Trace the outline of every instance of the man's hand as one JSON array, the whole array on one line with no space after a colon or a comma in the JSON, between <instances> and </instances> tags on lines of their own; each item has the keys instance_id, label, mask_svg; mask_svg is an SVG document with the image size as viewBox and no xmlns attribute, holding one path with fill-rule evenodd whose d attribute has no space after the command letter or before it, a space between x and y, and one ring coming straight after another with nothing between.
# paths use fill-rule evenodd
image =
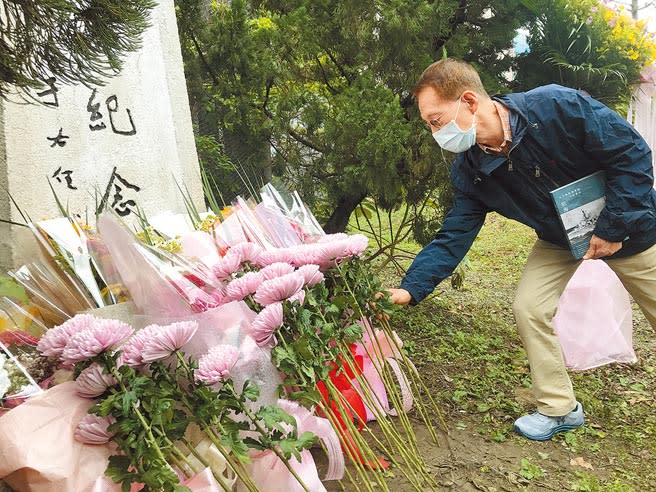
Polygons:
<instances>
[{"instance_id":1,"label":"man's hand","mask_svg":"<svg viewBox=\"0 0 656 492\"><path fill-rule=\"evenodd\" d=\"M594 234L591 238L589 247L586 253L583 257L584 260L591 259L596 259L609 256L619 251L622 247L622 242L613 242L605 240L595 235Z\"/></svg>"},{"instance_id":2,"label":"man's hand","mask_svg":"<svg viewBox=\"0 0 656 492\"><path fill-rule=\"evenodd\" d=\"M412 297L410 293L404 289L387 289L390 294L390 300L395 304L399 305L404 306L408 305L411 301Z\"/></svg>"}]
</instances>

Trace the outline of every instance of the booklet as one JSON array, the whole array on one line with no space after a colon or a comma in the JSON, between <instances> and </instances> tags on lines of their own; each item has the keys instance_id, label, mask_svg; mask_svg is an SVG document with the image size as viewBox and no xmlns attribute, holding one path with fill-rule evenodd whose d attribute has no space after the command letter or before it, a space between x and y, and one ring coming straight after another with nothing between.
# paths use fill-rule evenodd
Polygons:
<instances>
[{"instance_id":1,"label":"booklet","mask_svg":"<svg viewBox=\"0 0 656 492\"><path fill-rule=\"evenodd\" d=\"M586 252L597 220L605 205L605 171L598 171L552 191L551 194L558 214L567 236L573 256L578 259L582 258Z\"/></svg>"}]
</instances>

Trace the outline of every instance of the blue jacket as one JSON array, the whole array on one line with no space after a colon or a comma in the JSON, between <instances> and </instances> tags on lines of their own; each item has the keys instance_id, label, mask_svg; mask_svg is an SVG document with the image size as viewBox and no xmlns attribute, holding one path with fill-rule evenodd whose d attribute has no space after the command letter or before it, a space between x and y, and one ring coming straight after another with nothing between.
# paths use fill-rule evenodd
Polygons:
<instances>
[{"instance_id":1,"label":"blue jacket","mask_svg":"<svg viewBox=\"0 0 656 492\"><path fill-rule=\"evenodd\" d=\"M533 228L539 238L568 249L568 243L551 198L550 191L599 170L606 171L606 205L598 219L594 233L601 238L611 241L623 241L623 246L612 258L626 257L642 251L656 243L656 192L654 185L652 154L647 144L628 122L604 105L578 91L550 84L527 92L492 97L509 108L512 142L508 157L486 154L477 145L457 155L451 171L451 178L455 191L455 200L434 240L423 248L415 259L400 286L413 296L413 303L419 302L432 292L437 284L450 275L467 253L484 222L487 212L494 211Z\"/></svg>"}]
</instances>

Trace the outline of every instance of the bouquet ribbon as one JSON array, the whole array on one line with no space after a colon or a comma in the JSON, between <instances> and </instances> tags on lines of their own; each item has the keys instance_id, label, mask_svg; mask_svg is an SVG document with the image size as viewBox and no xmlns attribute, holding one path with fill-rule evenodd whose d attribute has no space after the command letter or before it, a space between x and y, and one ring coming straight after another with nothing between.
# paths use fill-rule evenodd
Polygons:
<instances>
[{"instance_id":1,"label":"bouquet ribbon","mask_svg":"<svg viewBox=\"0 0 656 492\"><path fill-rule=\"evenodd\" d=\"M329 374L329 379L341 396L338 400L330 396L328 389L323 381L317 382L317 388L321 395L324 404L329 410L335 421L335 426L340 438L343 450L355 459L372 468L388 468L389 464L380 456L376 462L363 457L358 445L350 430L350 426L346 423L346 419L357 425L357 430L362 431L367 420L367 409L361 396L359 385L357 384L356 377L364 374L365 364L365 358L357 353L357 344L351 344L350 349L352 357L355 362L355 367L351 368L341 356L335 363Z\"/></svg>"}]
</instances>

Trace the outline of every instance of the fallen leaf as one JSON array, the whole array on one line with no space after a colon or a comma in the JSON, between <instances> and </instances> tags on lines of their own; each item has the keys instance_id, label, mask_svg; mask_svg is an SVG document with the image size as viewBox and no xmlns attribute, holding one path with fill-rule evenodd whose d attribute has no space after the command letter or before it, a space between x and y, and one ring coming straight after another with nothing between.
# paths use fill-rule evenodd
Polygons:
<instances>
[{"instance_id":1,"label":"fallen leaf","mask_svg":"<svg viewBox=\"0 0 656 492\"><path fill-rule=\"evenodd\" d=\"M591 470L595 470L592 464L588 462L582 457L577 457L570 460L570 465L572 466L576 466L587 469Z\"/></svg>"}]
</instances>

